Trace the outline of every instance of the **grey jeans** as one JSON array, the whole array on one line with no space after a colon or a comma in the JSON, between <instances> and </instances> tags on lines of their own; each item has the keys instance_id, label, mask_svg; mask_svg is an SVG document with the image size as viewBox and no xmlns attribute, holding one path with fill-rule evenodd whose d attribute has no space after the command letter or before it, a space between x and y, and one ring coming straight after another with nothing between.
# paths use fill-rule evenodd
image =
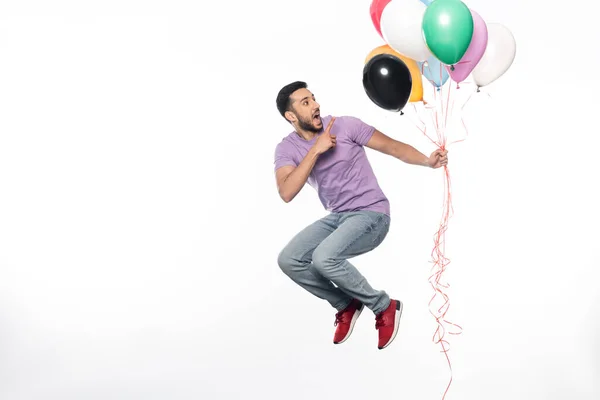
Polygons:
<instances>
[{"instance_id":1,"label":"grey jeans","mask_svg":"<svg viewBox=\"0 0 600 400\"><path fill-rule=\"evenodd\" d=\"M374 289L348 259L368 252L380 245L389 231L390 219L388 215L371 211L358 211L355 212L332 213L306 227L291 240L279 254L278 263L283 272L296 283L312 294L327 301L337 310L341 310L348 306L353 297L377 314L386 309L392 300L385 291Z\"/></svg>"}]
</instances>

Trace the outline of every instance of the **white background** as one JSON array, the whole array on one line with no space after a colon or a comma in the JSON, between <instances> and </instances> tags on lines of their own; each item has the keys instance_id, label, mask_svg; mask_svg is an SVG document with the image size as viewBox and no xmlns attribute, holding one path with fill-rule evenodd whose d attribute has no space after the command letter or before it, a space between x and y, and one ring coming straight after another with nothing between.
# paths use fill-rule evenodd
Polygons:
<instances>
[{"instance_id":1,"label":"white background","mask_svg":"<svg viewBox=\"0 0 600 400\"><path fill-rule=\"evenodd\" d=\"M377 108L366 96L361 83L364 57L382 42L371 23L368 0L234 1L219 2L113 1L94 2L3 1L0 6L0 396L3 400L92 399L439 399L448 383L451 371L431 338L436 324L428 311L430 254L441 214L443 171L411 166L372 151L368 153L381 185L392 202L392 229L380 248L354 261L371 283L406 302L400 334L391 347L379 352L372 313L364 312L350 341L333 346L333 309L294 285L276 266L277 253L300 228L326 214L310 186L288 205L277 196L272 165L274 147L291 128L277 113L274 100L281 85L304 79L321 103L323 114L354 115L428 154L435 149L408 120ZM576 3L472 0L466 3L488 22L501 22L515 34L518 55L510 71L471 100L463 112L469 129L469 140L449 148L455 212L448 229L446 254L452 261L445 276L451 286L449 319L463 326L464 334L450 339L454 382L446 399L597 399L600 395L600 297L598 283L598 105L598 25L591 0Z\"/></svg>"}]
</instances>

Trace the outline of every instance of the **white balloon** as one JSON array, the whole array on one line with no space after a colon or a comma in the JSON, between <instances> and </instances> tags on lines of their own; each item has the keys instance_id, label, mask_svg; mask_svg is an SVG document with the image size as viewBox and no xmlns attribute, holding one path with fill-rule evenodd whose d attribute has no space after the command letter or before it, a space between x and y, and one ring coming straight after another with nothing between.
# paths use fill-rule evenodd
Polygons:
<instances>
[{"instance_id":1,"label":"white balloon","mask_svg":"<svg viewBox=\"0 0 600 400\"><path fill-rule=\"evenodd\" d=\"M423 17L427 7L419 0L392 0L386 6L383 11L380 21L382 36L389 46L399 53L416 61L424 61L432 55L427 46L422 31Z\"/></svg>"},{"instance_id":2,"label":"white balloon","mask_svg":"<svg viewBox=\"0 0 600 400\"><path fill-rule=\"evenodd\" d=\"M503 75L511 67L516 55L516 42L514 37L510 30L501 24L497 23L487 23L488 33L488 41L486 49L482 58L472 72L472 77L475 83L479 88L488 85Z\"/></svg>"}]
</instances>

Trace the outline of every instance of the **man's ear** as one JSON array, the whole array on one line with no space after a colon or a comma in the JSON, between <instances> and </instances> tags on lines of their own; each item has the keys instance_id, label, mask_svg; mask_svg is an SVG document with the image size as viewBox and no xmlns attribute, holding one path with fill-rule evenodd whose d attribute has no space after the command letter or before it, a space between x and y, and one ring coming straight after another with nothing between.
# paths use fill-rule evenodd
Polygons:
<instances>
[{"instance_id":1,"label":"man's ear","mask_svg":"<svg viewBox=\"0 0 600 400\"><path fill-rule=\"evenodd\" d=\"M285 114L286 119L291 123L297 121L296 115L294 113L290 111L286 111Z\"/></svg>"}]
</instances>

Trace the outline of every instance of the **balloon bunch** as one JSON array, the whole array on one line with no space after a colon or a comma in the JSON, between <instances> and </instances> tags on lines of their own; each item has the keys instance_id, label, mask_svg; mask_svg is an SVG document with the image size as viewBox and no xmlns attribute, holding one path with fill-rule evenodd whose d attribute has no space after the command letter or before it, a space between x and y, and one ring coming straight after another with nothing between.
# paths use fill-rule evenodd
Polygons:
<instances>
[{"instance_id":1,"label":"balloon bunch","mask_svg":"<svg viewBox=\"0 0 600 400\"><path fill-rule=\"evenodd\" d=\"M371 0L370 13L374 27L387 44L374 49L367 57L363 71L363 86L369 98L381 108L400 113L407 103L423 102L423 76L438 91L450 79L458 84L470 76L477 87L477 91L498 79L512 66L516 53L516 42L510 30L498 23L486 23L482 17L460 0Z\"/></svg>"}]
</instances>

